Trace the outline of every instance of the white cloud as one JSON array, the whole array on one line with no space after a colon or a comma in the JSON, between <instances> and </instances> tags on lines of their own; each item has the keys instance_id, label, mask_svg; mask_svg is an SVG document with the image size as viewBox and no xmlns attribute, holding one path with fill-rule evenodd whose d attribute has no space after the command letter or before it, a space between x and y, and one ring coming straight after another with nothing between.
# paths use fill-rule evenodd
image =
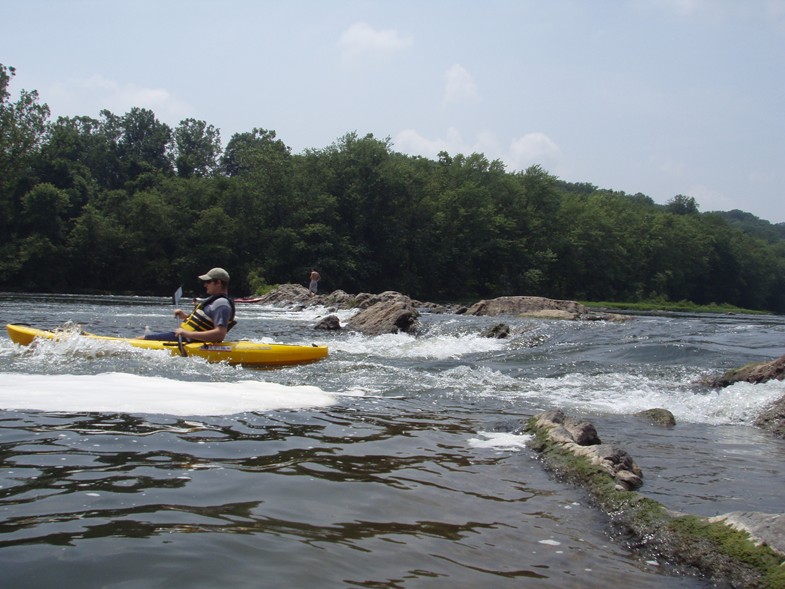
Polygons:
<instances>
[{"instance_id":1,"label":"white cloud","mask_svg":"<svg viewBox=\"0 0 785 589\"><path fill-rule=\"evenodd\" d=\"M514 169L524 169L532 165L539 164L553 163L561 157L561 151L557 144L545 134L540 132L533 132L524 135L514 140L511 144L509 151L509 155L506 159L509 166Z\"/></svg>"},{"instance_id":2,"label":"white cloud","mask_svg":"<svg viewBox=\"0 0 785 589\"><path fill-rule=\"evenodd\" d=\"M394 139L395 148L401 152L435 159L441 150L453 155L460 153L466 155L473 153L481 153L489 160L500 159L510 170L523 170L538 163L544 166L557 164L561 158L561 151L557 144L543 133L537 132L530 133L512 141L508 149L503 148L495 134L489 131L483 131L478 134L474 142L465 141L458 130L451 126L445 137L429 139L413 129L407 129L400 132Z\"/></svg>"},{"instance_id":3,"label":"white cloud","mask_svg":"<svg viewBox=\"0 0 785 589\"><path fill-rule=\"evenodd\" d=\"M463 152L463 142L457 130L453 128L449 128L447 138L429 139L423 136L413 129L406 129L398 133L394 139L394 144L396 149L404 153L426 157L433 159L436 158L439 152L445 151L451 154Z\"/></svg>"},{"instance_id":4,"label":"white cloud","mask_svg":"<svg viewBox=\"0 0 785 589\"><path fill-rule=\"evenodd\" d=\"M127 83L123 84L96 74L88 78L71 80L66 83L59 83L50 91L59 107L55 115L70 116L98 116L100 110L106 109L118 115L123 115L134 107L145 108L153 111L158 119L171 125L177 125L182 119L192 116L193 109L189 104L177 98L174 94L163 88L146 88ZM94 106L91 112L83 112L84 106L79 106L82 110L77 113L74 109L73 104Z\"/></svg>"},{"instance_id":5,"label":"white cloud","mask_svg":"<svg viewBox=\"0 0 785 589\"><path fill-rule=\"evenodd\" d=\"M465 68L458 64L455 64L446 71L445 76L446 80L444 98L444 103L455 102L471 102L476 101L479 97L479 92L472 76Z\"/></svg>"},{"instance_id":6,"label":"white cloud","mask_svg":"<svg viewBox=\"0 0 785 589\"><path fill-rule=\"evenodd\" d=\"M376 29L364 22L357 22L344 31L338 43L340 49L345 60L353 60L371 54L381 55L394 53L406 49L414 43L411 37L401 36L396 30L390 29L382 30Z\"/></svg>"},{"instance_id":7,"label":"white cloud","mask_svg":"<svg viewBox=\"0 0 785 589\"><path fill-rule=\"evenodd\" d=\"M694 198L698 202L700 211L705 212L720 210L728 210L740 208L739 204L734 202L726 194L701 184L694 184L685 191L680 193Z\"/></svg>"}]
</instances>

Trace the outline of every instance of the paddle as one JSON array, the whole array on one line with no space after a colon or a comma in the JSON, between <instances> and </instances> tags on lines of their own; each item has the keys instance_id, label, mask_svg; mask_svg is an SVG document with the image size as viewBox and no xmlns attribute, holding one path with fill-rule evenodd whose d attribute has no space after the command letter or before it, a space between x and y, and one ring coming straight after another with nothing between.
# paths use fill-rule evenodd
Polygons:
<instances>
[{"instance_id":1,"label":"paddle","mask_svg":"<svg viewBox=\"0 0 785 589\"><path fill-rule=\"evenodd\" d=\"M179 305L179 301L183 294L182 287L180 285L173 295L173 302L176 310ZM182 336L178 334L178 346L181 356L187 357L187 353L183 341ZM177 318L179 328L179 318Z\"/></svg>"}]
</instances>

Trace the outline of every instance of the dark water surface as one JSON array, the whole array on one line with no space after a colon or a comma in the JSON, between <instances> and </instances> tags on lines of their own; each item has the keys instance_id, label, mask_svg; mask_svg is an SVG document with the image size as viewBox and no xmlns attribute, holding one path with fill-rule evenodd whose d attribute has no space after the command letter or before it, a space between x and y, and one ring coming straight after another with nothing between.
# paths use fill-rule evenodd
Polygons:
<instances>
[{"instance_id":1,"label":"dark water surface","mask_svg":"<svg viewBox=\"0 0 785 589\"><path fill-rule=\"evenodd\" d=\"M602 439L625 448L645 471L643 493L672 508L705 516L744 510L782 513L785 445L749 425L763 405L785 394L783 382L710 391L693 384L703 375L783 354L785 319L771 316L639 316L626 323L582 323L513 319L509 340L488 340L478 334L498 319L425 314L420 337L315 332L313 326L324 310L293 311L242 304L233 337L330 346L330 358L317 364L269 371L248 370L75 338L22 348L0 339L0 568L3 587L462 587L605 587L621 584L646 588L713 586L699 578L669 575L669 567L629 550L583 493L552 478L526 446L520 425L537 412L556 407L595 423ZM175 327L166 299L143 298L0 295L0 320L51 328L70 320L100 335L134 336L145 330ZM673 411L679 424L673 429L656 428L630 414L654 406Z\"/></svg>"}]
</instances>

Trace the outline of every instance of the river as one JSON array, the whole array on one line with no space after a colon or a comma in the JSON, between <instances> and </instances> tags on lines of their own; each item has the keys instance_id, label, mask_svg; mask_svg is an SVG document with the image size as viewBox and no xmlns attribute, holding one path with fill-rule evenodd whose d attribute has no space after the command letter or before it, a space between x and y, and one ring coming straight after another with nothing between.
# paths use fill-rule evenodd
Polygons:
<instances>
[{"instance_id":1,"label":"river","mask_svg":"<svg viewBox=\"0 0 785 589\"><path fill-rule=\"evenodd\" d=\"M502 341L479 336L499 318L423 314L420 335L363 336L349 331L321 332L312 328L327 309L292 310L238 303L238 323L231 338L330 346L330 357L316 364L272 370L243 369L74 337L24 348L0 337L0 568L3 587L242 588L502 588L711 587L705 578L673 574L669 566L629 549L581 489L562 483L544 470L520 426L531 416L553 407L594 423L602 440L623 447L644 470L642 493L678 511L709 516L742 509L782 514L785 444L750 425L763 406L785 394L785 383L738 384L717 392L695 385L700 377L783 354L785 317L775 316L671 314L639 315L624 323L507 319L512 335ZM0 320L48 328L73 322L94 333L127 337L175 326L170 301L162 298L0 294ZM678 424L670 429L653 426L631 414L654 406L671 410Z\"/></svg>"}]
</instances>

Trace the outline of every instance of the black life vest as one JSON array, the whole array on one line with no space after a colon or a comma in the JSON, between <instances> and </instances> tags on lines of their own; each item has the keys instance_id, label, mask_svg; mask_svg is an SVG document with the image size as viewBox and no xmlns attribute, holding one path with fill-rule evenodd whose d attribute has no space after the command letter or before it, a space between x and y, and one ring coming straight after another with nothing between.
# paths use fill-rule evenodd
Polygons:
<instances>
[{"instance_id":1,"label":"black life vest","mask_svg":"<svg viewBox=\"0 0 785 589\"><path fill-rule=\"evenodd\" d=\"M227 331L236 325L235 316L235 305L233 300L226 295L222 294L212 296L197 304L193 311L185 320L181 325L182 328L191 331L208 331L216 327L212 319L205 313L204 308L220 298L225 298L229 303L231 307L231 311L230 320L227 326Z\"/></svg>"}]
</instances>

